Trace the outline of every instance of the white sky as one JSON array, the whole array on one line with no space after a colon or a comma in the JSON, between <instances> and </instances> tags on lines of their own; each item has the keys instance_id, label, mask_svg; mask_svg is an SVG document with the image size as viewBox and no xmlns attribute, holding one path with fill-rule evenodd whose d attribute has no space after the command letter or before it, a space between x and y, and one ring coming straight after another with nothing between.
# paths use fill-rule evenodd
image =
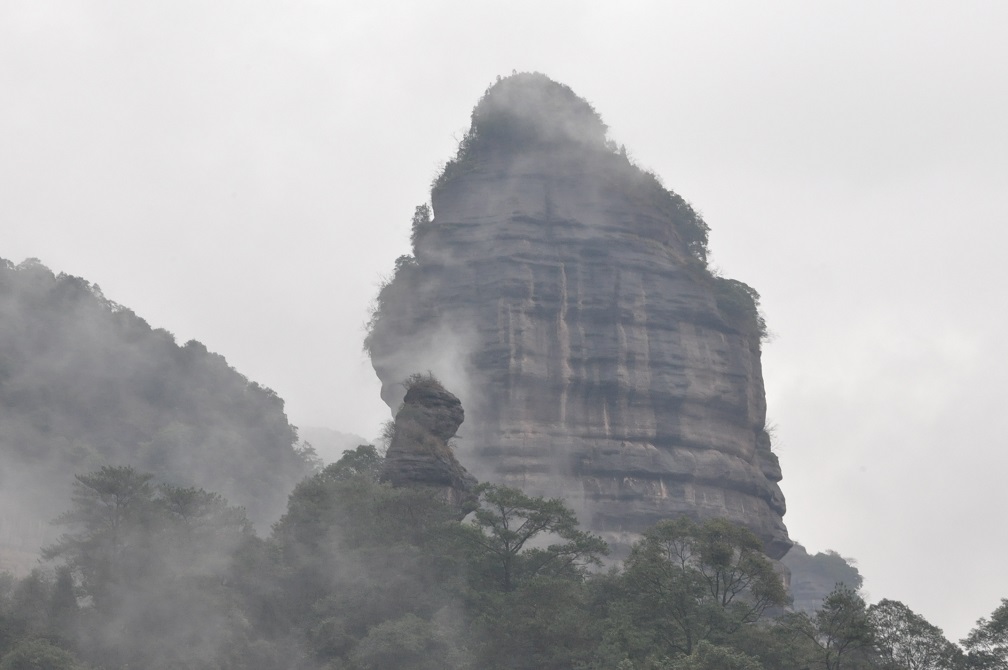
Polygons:
<instances>
[{"instance_id":1,"label":"white sky","mask_svg":"<svg viewBox=\"0 0 1008 670\"><path fill-rule=\"evenodd\" d=\"M397 256L408 251L409 220L464 130L472 107L497 74L538 69L594 103L617 142L703 212L711 228L712 263L759 290L774 339L765 347L764 369L792 536L814 550L832 548L858 559L870 599L900 599L957 638L1008 595L1006 502L1008 357L1004 226L1008 221L1008 3L998 2L506 2L151 2L0 0L0 256L18 262L28 257L99 284L107 296L184 340L199 339L242 372L284 396L292 422L373 436L388 413L360 344L369 301Z\"/></svg>"}]
</instances>

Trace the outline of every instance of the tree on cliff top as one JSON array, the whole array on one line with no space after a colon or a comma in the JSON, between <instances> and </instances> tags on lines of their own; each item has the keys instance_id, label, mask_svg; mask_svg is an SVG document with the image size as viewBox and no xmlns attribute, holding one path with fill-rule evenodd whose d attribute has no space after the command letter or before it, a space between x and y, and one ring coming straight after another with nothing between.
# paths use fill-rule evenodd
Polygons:
<instances>
[{"instance_id":1,"label":"tree on cliff top","mask_svg":"<svg viewBox=\"0 0 1008 670\"><path fill-rule=\"evenodd\" d=\"M526 148L565 144L585 150L587 154L608 164L614 173L628 178L626 187L642 189L646 197L666 215L690 254L705 267L708 253L708 227L699 213L679 195L665 188L656 175L633 164L615 143L607 139L608 128L592 105L565 85L537 72L525 72L502 78L488 88L473 110L470 128L460 141L455 157L448 161L432 183L432 196L457 177L467 172L482 153L489 150L512 151ZM412 240L416 250L416 241L423 227L415 219Z\"/></svg>"},{"instance_id":2,"label":"tree on cliff top","mask_svg":"<svg viewBox=\"0 0 1008 670\"><path fill-rule=\"evenodd\" d=\"M536 142L572 141L605 148L607 127L591 104L573 92L568 86L554 81L542 73L517 73L501 79L487 90L472 112L471 135L481 141L502 141L514 146Z\"/></svg>"}]
</instances>

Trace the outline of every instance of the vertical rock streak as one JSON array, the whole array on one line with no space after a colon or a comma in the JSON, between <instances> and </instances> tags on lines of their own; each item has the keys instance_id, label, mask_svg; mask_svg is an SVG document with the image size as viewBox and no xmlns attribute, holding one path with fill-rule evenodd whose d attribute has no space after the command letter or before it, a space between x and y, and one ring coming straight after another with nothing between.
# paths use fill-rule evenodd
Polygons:
<instances>
[{"instance_id":1,"label":"vertical rock streak","mask_svg":"<svg viewBox=\"0 0 1008 670\"><path fill-rule=\"evenodd\" d=\"M397 276L381 304L370 340L371 358L390 406L399 407L398 381L428 366L459 394L467 412L467 430L458 455L479 479L515 484L531 493L565 497L579 509L583 524L619 545L655 522L671 516L724 517L747 525L763 539L769 555L779 557L789 548L779 468L764 427L765 403L758 335L721 306L716 280L696 260L664 209L655 205L655 188L626 158L605 148L564 141L522 143L486 140L432 194L434 217L415 237L416 267L409 276ZM461 380L436 365L447 358L456 361ZM447 339L438 333L466 334Z\"/></svg>"}]
</instances>

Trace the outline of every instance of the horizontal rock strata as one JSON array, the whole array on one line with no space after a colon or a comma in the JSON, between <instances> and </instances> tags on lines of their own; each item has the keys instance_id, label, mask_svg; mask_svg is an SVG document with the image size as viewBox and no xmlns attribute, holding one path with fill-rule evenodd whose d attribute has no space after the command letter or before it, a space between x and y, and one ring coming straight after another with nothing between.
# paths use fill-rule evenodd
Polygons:
<instances>
[{"instance_id":1,"label":"horizontal rock strata","mask_svg":"<svg viewBox=\"0 0 1008 670\"><path fill-rule=\"evenodd\" d=\"M401 380L416 369L431 369L459 392L469 416L459 447L460 458L481 479L516 485L530 493L566 497L578 510L584 525L618 543L627 543L657 520L683 514L699 518L724 517L745 524L762 538L770 556L779 557L791 546L782 519L785 510L780 469L764 427L766 411L755 306L740 284L711 276L690 238L698 219L687 205L603 141L589 122L563 123L566 89L523 96L521 88L560 86L532 75L517 75L491 88L481 105L490 105L501 88L517 103L496 113L518 119L496 135L480 127L480 106L474 113L474 129L432 193L433 218L414 221L415 258L401 258L394 280L382 291L368 344L387 404L396 408L402 398ZM558 97L550 117L529 112L541 97Z\"/></svg>"},{"instance_id":2,"label":"horizontal rock strata","mask_svg":"<svg viewBox=\"0 0 1008 670\"><path fill-rule=\"evenodd\" d=\"M395 419L391 441L384 461L380 479L396 486L430 487L436 489L439 497L463 512L475 507L476 479L457 461L448 443L464 420L464 411L458 398L446 390L433 377L413 377Z\"/></svg>"}]
</instances>

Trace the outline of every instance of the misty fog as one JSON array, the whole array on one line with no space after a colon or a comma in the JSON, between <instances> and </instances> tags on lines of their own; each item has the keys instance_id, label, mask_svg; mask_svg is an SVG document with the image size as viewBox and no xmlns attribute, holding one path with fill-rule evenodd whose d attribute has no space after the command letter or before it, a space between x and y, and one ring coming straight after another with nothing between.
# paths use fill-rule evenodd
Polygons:
<instances>
[{"instance_id":1,"label":"misty fog","mask_svg":"<svg viewBox=\"0 0 1008 670\"><path fill-rule=\"evenodd\" d=\"M1006 381L1003 239L1007 96L1003 73L1005 8L984 2L910 8L897 3L708 3L691 5L515 2L505 8L381 2L361 8L296 2L281 8L247 3L101 5L87 1L51 5L15 0L0 7L0 203L3 291L0 297L0 535L8 539L0 558L18 572L0 587L8 629L60 645L44 628L69 601L66 581L51 562L33 581L19 582L62 531L48 522L71 506L74 477L138 457L137 469L176 487L202 486L245 508L257 534L248 561L273 561L270 524L284 513L291 488L316 466L306 442L331 464L348 448L373 441L397 405L398 389L383 389L362 346L371 302L401 256L410 252L410 217L469 128L469 109L498 74L539 70L565 83L602 111L609 137L689 201L710 225L710 267L758 288L771 337L762 347L769 419L784 476L788 530L814 554L832 549L857 560L868 602L897 598L960 640L1008 594L1008 577L991 569L1008 537L991 519L1001 507L1004 414L997 407ZM410 639L410 630L449 646L457 610L376 629L374 639ZM439 370L447 386L469 402L455 353L418 361L414 371ZM39 301L36 322L8 290L16 285Z\"/></svg>"}]
</instances>

